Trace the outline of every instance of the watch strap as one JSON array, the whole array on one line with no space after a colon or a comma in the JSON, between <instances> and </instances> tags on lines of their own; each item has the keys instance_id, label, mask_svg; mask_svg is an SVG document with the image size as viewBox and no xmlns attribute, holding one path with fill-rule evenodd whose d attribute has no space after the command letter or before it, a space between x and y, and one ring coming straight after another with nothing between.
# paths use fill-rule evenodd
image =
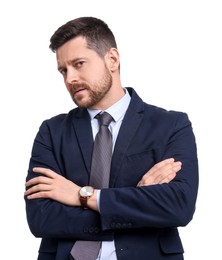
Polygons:
<instances>
[{"instance_id":1,"label":"watch strap","mask_svg":"<svg viewBox=\"0 0 222 260\"><path fill-rule=\"evenodd\" d=\"M88 208L87 202L88 198L89 197L84 197L80 196L80 202L82 207L84 208Z\"/></svg>"}]
</instances>

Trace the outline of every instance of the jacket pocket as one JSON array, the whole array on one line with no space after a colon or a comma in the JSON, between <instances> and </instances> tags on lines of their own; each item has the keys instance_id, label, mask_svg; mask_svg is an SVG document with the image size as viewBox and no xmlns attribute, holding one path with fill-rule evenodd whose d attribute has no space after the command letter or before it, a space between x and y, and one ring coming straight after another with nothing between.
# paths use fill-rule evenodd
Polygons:
<instances>
[{"instance_id":1,"label":"jacket pocket","mask_svg":"<svg viewBox=\"0 0 222 260\"><path fill-rule=\"evenodd\" d=\"M176 229L171 229L163 232L160 236L160 246L163 253L168 254L173 254L184 253L184 251L180 237L177 229L175 228Z\"/></svg>"}]
</instances>

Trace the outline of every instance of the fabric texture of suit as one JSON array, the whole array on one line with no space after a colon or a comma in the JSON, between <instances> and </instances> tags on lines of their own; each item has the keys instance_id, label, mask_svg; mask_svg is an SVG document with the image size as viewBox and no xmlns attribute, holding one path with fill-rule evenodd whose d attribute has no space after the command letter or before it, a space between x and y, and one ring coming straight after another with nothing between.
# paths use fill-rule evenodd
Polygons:
<instances>
[{"instance_id":1,"label":"fabric texture of suit","mask_svg":"<svg viewBox=\"0 0 222 260\"><path fill-rule=\"evenodd\" d=\"M198 165L196 145L191 123L185 113L173 111L167 111L161 108L144 103L132 88L127 88L131 96L131 101L121 126L113 152L110 181L110 189L101 189L100 204L100 213L90 210L85 210L80 207L66 206L58 202L48 199L26 200L26 207L27 219L30 229L34 236L42 238L38 260L68 260L71 248L76 240L114 240L118 260L160 260L164 259L175 260L183 260L183 247L176 227L187 225L193 217L197 195L198 185ZM67 114L61 114L43 122L34 141L27 179L37 176L32 171L33 167L44 167L49 168L81 186L89 184L90 168L93 145L93 139L90 118L87 110L82 108L75 108ZM162 160L171 157L182 162L182 168L174 180L167 184L136 187L140 179L153 165Z\"/></svg>"}]
</instances>

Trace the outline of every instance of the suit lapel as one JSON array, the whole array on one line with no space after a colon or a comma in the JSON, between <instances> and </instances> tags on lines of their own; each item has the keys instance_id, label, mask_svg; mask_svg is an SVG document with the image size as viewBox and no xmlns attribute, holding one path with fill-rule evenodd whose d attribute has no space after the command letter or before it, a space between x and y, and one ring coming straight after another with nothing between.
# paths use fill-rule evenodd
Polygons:
<instances>
[{"instance_id":1,"label":"suit lapel","mask_svg":"<svg viewBox=\"0 0 222 260\"><path fill-rule=\"evenodd\" d=\"M88 173L90 173L91 158L92 154L93 144L93 139L92 130L91 126L90 117L87 110L85 109L79 109L73 124L76 134L80 149L82 153L82 156L84 160L85 165L87 169Z\"/></svg>"},{"instance_id":2,"label":"suit lapel","mask_svg":"<svg viewBox=\"0 0 222 260\"><path fill-rule=\"evenodd\" d=\"M114 187L115 183L116 183L123 160L125 156L130 143L136 133L138 128L140 125L143 118L143 103L142 101L133 90L131 101L124 118L117 138L113 154L112 161L111 170L110 183L110 187ZM130 89L127 90L130 92Z\"/></svg>"}]
</instances>

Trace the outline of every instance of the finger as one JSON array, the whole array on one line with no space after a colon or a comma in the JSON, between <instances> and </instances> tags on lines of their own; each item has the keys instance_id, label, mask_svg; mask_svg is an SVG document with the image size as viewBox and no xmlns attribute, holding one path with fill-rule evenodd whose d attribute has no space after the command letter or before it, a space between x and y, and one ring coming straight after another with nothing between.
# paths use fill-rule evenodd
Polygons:
<instances>
[{"instance_id":1,"label":"finger","mask_svg":"<svg viewBox=\"0 0 222 260\"><path fill-rule=\"evenodd\" d=\"M51 194L50 196L51 193L48 191L40 191L42 192L33 193L27 196L27 197L30 201L32 199L47 198L51 198Z\"/></svg>"},{"instance_id":2,"label":"finger","mask_svg":"<svg viewBox=\"0 0 222 260\"><path fill-rule=\"evenodd\" d=\"M168 174L166 178L162 179L159 183L159 184L168 183L172 181L176 176L176 172L173 172L169 174L169 176Z\"/></svg>"},{"instance_id":3,"label":"finger","mask_svg":"<svg viewBox=\"0 0 222 260\"><path fill-rule=\"evenodd\" d=\"M162 181L167 182L164 180L168 178L168 175L173 174L173 175L175 178L174 174L178 172L181 169L182 163L178 161L179 162L174 162L163 164L162 165L160 168L156 168L152 173L149 171L145 174L139 182L137 186L147 185L151 185L163 183L164 182ZM169 178L170 180L172 179L170 178Z\"/></svg>"},{"instance_id":4,"label":"finger","mask_svg":"<svg viewBox=\"0 0 222 260\"><path fill-rule=\"evenodd\" d=\"M52 179L48 178L49 177L39 176L41 177L36 177L31 179L25 183L25 185L26 187L39 184L48 184L48 185L52 183Z\"/></svg>"},{"instance_id":5,"label":"finger","mask_svg":"<svg viewBox=\"0 0 222 260\"><path fill-rule=\"evenodd\" d=\"M173 162L175 163L168 164L164 166L160 169L157 170L153 175L155 174L155 177L154 182L157 184L162 183L162 181L166 178L167 178L168 175L172 174L176 173L175 174L181 169L181 164L182 166L181 162Z\"/></svg>"},{"instance_id":6,"label":"finger","mask_svg":"<svg viewBox=\"0 0 222 260\"><path fill-rule=\"evenodd\" d=\"M50 185L44 184L39 184L34 186L33 186L25 191L24 194L27 195L34 194L32 193L37 193L43 191L49 191L51 190Z\"/></svg>"},{"instance_id":7,"label":"finger","mask_svg":"<svg viewBox=\"0 0 222 260\"><path fill-rule=\"evenodd\" d=\"M160 175L160 176L166 173L166 175L168 171L172 169L182 168L181 167L182 163L179 161L171 163L169 163L165 164L160 167L155 169L152 174L157 177ZM150 174L149 172L146 174Z\"/></svg>"},{"instance_id":8,"label":"finger","mask_svg":"<svg viewBox=\"0 0 222 260\"><path fill-rule=\"evenodd\" d=\"M176 173L181 170L182 166L182 163L180 162L176 162L178 163L173 164L173 169Z\"/></svg>"},{"instance_id":9,"label":"finger","mask_svg":"<svg viewBox=\"0 0 222 260\"><path fill-rule=\"evenodd\" d=\"M156 164L149 170L149 174L152 174L156 171L162 168L163 167L167 166L165 165L169 165L171 164L175 161L174 158L169 158L167 159L166 159Z\"/></svg>"},{"instance_id":10,"label":"finger","mask_svg":"<svg viewBox=\"0 0 222 260\"><path fill-rule=\"evenodd\" d=\"M38 167L34 167L33 170L33 172L37 173L42 174L50 178L54 178L57 174L53 171L47 168Z\"/></svg>"}]
</instances>

